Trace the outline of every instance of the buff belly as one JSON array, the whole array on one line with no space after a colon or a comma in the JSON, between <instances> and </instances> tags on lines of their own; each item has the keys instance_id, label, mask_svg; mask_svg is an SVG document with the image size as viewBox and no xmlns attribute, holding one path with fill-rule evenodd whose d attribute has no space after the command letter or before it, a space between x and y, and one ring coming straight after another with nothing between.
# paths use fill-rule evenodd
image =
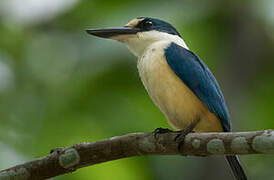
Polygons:
<instances>
[{"instance_id":1,"label":"buff belly","mask_svg":"<svg viewBox=\"0 0 274 180\"><path fill-rule=\"evenodd\" d=\"M154 44L153 44L147 49L142 57L138 61L138 68L141 79L148 93L155 104L159 107L166 117L172 127L178 130L184 129L194 121L199 120L199 122L194 129L195 131L200 132L216 132L223 131L221 124L218 118L212 113L209 110L199 99L181 80L172 70L167 63L164 56L164 49L170 42L159 42Z\"/></svg>"}]
</instances>

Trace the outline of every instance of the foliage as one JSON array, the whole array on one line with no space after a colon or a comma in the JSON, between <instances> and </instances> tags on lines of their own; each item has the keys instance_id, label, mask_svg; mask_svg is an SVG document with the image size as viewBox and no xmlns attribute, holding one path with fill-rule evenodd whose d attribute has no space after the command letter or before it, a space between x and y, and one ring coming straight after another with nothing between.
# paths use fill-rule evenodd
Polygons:
<instances>
[{"instance_id":1,"label":"foliage","mask_svg":"<svg viewBox=\"0 0 274 180\"><path fill-rule=\"evenodd\" d=\"M50 149L69 145L79 142L93 141L130 132L150 131L158 127L169 127L164 116L150 100L139 79L134 56L130 54L124 46L115 42L91 37L84 32L85 28L123 25L133 18L139 16L148 16L160 18L170 22L179 30L189 47L205 61L220 82L231 111L234 131L260 130L274 128L273 115L274 98L273 43L274 43L272 13L273 2L269 1L260 2L254 1L219 1L215 0L199 1L124 1L88 0L52 1L42 0L35 6L31 6L31 1L5 0L0 2L0 147L0 165L1 169L47 154ZM185 158L177 156L173 157L157 157L135 158L120 160L85 168L74 173L56 178L57 179L164 179L200 179L205 176L209 179L230 179L231 175L223 158ZM273 156L258 155L241 157L247 173L253 179L271 179Z\"/></svg>"}]
</instances>

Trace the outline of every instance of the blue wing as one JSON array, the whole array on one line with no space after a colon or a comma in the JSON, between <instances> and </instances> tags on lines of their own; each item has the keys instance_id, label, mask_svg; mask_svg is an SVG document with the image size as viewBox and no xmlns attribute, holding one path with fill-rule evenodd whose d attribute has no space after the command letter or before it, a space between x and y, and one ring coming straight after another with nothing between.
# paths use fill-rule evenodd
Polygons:
<instances>
[{"instance_id":1,"label":"blue wing","mask_svg":"<svg viewBox=\"0 0 274 180\"><path fill-rule=\"evenodd\" d=\"M166 58L168 64L175 73L194 93L209 109L213 113L220 119L223 128L225 132L231 131L231 126L229 114L223 95L217 82L215 78L203 61L198 58L195 54L188 50L172 42L165 50L165 54Z\"/></svg>"}]
</instances>

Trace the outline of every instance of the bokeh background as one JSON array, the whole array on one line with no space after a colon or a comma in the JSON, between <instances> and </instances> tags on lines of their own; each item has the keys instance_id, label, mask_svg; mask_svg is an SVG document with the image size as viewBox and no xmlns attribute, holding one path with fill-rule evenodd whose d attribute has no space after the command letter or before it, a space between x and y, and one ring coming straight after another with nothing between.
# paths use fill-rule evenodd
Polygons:
<instances>
[{"instance_id":1,"label":"bokeh background","mask_svg":"<svg viewBox=\"0 0 274 180\"><path fill-rule=\"evenodd\" d=\"M159 127L169 127L163 115L150 100L139 79L136 67L136 59L123 45L113 41L96 38L85 33L84 29L96 27L119 26L138 16L149 16L163 19L173 24L179 31L190 48L206 62L217 78L223 90L231 113L234 131L248 131L274 128L274 19L274 0L229 1L211 0L197 1L185 0L169 1L123 0L117 1L93 0L0 0L0 170L48 154L51 148L69 146L75 143L92 141L133 132L147 132ZM52 179L67 180L81 179L144 180L188 179L193 180L209 179L214 180L228 180L233 178L223 157L208 157L152 156L117 160L81 169L71 174L60 176ZM247 173L251 180L273 179L274 155L251 155L240 157Z\"/></svg>"}]
</instances>

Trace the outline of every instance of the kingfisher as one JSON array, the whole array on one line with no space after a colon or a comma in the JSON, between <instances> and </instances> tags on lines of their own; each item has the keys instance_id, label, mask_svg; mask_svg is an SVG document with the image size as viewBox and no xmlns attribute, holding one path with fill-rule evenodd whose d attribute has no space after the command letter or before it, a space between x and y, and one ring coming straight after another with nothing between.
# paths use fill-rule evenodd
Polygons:
<instances>
[{"instance_id":1,"label":"kingfisher","mask_svg":"<svg viewBox=\"0 0 274 180\"><path fill-rule=\"evenodd\" d=\"M121 27L101 28L91 29L85 30L90 34L98 37L111 39L125 44L134 55L138 57L137 66L141 80L144 86L152 100L159 108L163 113L171 126L175 129L182 131L180 140L189 132L231 132L231 123L229 113L223 94L217 81L212 73L204 62L188 48L179 32L169 23L159 19L147 17L137 17ZM247 178L237 156L230 155L226 157L234 175L237 180L246 180ZM162 133L165 129L159 128L158 130Z\"/></svg>"}]
</instances>

